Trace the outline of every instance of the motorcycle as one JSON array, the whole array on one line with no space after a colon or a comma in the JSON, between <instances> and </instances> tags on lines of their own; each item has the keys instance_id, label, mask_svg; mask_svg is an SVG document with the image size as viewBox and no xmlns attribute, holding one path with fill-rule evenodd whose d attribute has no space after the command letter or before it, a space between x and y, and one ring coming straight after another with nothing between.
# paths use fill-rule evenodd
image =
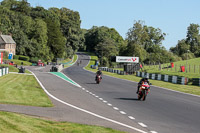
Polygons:
<instances>
[{"instance_id":1,"label":"motorcycle","mask_svg":"<svg viewBox=\"0 0 200 133\"><path fill-rule=\"evenodd\" d=\"M96 82L98 85L101 81L101 75L97 75L96 80Z\"/></svg>"},{"instance_id":2,"label":"motorcycle","mask_svg":"<svg viewBox=\"0 0 200 133\"><path fill-rule=\"evenodd\" d=\"M138 94L138 100L141 100L141 98L144 102L146 99L146 97L149 92L150 92L150 88L151 82L150 84L146 83L144 83L140 86Z\"/></svg>"}]
</instances>

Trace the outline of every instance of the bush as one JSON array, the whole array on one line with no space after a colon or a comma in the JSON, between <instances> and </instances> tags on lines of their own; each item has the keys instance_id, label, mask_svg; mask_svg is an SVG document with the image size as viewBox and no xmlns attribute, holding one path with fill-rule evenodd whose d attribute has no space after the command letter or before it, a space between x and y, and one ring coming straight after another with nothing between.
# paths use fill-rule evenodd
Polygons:
<instances>
[{"instance_id":1,"label":"bush","mask_svg":"<svg viewBox=\"0 0 200 133\"><path fill-rule=\"evenodd\" d=\"M29 57L28 56L24 56L20 55L19 58L19 60L28 61L29 61Z\"/></svg>"},{"instance_id":2,"label":"bush","mask_svg":"<svg viewBox=\"0 0 200 133\"><path fill-rule=\"evenodd\" d=\"M3 56L4 59L8 59L8 52L6 51L4 51Z\"/></svg>"},{"instance_id":3,"label":"bush","mask_svg":"<svg viewBox=\"0 0 200 133\"><path fill-rule=\"evenodd\" d=\"M19 55L15 55L14 54L13 59L19 60Z\"/></svg>"},{"instance_id":4,"label":"bush","mask_svg":"<svg viewBox=\"0 0 200 133\"><path fill-rule=\"evenodd\" d=\"M38 57L31 57L30 62L33 63L37 63L39 59Z\"/></svg>"},{"instance_id":5,"label":"bush","mask_svg":"<svg viewBox=\"0 0 200 133\"><path fill-rule=\"evenodd\" d=\"M182 59L184 60L191 59L195 58L195 57L194 53L185 53L181 55Z\"/></svg>"}]
</instances>

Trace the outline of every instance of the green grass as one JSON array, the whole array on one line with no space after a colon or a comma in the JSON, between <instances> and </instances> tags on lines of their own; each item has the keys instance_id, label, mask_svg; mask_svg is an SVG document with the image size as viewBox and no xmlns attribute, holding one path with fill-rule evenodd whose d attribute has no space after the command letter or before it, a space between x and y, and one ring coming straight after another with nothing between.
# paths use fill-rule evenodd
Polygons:
<instances>
[{"instance_id":1,"label":"green grass","mask_svg":"<svg viewBox=\"0 0 200 133\"><path fill-rule=\"evenodd\" d=\"M64 64L64 68L66 68L70 66L74 63L75 63L76 59L77 61L78 55L75 54L72 62L68 64ZM71 60L67 61L68 62ZM66 63L66 62L65 61L65 63Z\"/></svg>"},{"instance_id":2,"label":"green grass","mask_svg":"<svg viewBox=\"0 0 200 133\"><path fill-rule=\"evenodd\" d=\"M0 112L0 132L5 133L29 133L122 133L124 132L114 130L110 128L104 128L102 127L85 125L72 123L62 122L51 121L43 119L31 117L29 116L19 114L6 112Z\"/></svg>"},{"instance_id":3,"label":"green grass","mask_svg":"<svg viewBox=\"0 0 200 133\"><path fill-rule=\"evenodd\" d=\"M13 63L18 65L19 67L21 64L21 62L23 62L23 66L29 66L33 64L31 63L26 61L13 59L12 60L8 59L5 60L12 61L13 61Z\"/></svg>"},{"instance_id":4,"label":"green grass","mask_svg":"<svg viewBox=\"0 0 200 133\"><path fill-rule=\"evenodd\" d=\"M153 85L174 90L187 93L191 94L200 95L200 88L199 86L187 85L174 84L169 82L160 81L156 80L150 80L150 81ZM121 75L114 73L112 73L104 71L102 72L104 73L102 74L111 76L116 77L122 79L124 79L132 81L139 82L141 78L142 77L138 77L135 75ZM84 68L90 71L96 72L97 70L98 69L94 69L90 68L90 65L94 63L93 60L91 60L91 61L87 67ZM96 59L98 58L94 55L91 55L91 59ZM135 89L136 91L136 86Z\"/></svg>"},{"instance_id":5,"label":"green grass","mask_svg":"<svg viewBox=\"0 0 200 133\"><path fill-rule=\"evenodd\" d=\"M33 75L25 75L13 74L9 74L1 77L0 78L0 103L7 104L16 104L34 106L51 107L53 106L50 100L46 94L42 89L38 83Z\"/></svg>"},{"instance_id":6,"label":"green grass","mask_svg":"<svg viewBox=\"0 0 200 133\"><path fill-rule=\"evenodd\" d=\"M160 70L158 65L148 66L144 66L143 72L144 71L145 71L149 73L155 73L171 75L181 76L191 78L199 78L200 76L200 58L196 58L188 60L187 61L187 66L186 64L186 60L182 61L174 62L174 68L162 69ZM186 69L187 67L187 73L185 69L185 72L180 72L180 66L185 66ZM171 64L169 63L165 63L167 64L162 64L161 68L169 66L171 66Z\"/></svg>"}]
</instances>

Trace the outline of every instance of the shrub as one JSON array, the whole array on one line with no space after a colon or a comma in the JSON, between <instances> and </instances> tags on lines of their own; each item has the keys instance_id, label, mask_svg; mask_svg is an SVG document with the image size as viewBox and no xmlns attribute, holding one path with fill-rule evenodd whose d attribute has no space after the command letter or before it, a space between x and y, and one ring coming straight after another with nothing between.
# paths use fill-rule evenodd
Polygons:
<instances>
[{"instance_id":1,"label":"shrub","mask_svg":"<svg viewBox=\"0 0 200 133\"><path fill-rule=\"evenodd\" d=\"M29 61L29 57L28 56L24 56L20 55L19 58L19 60L28 61Z\"/></svg>"},{"instance_id":2,"label":"shrub","mask_svg":"<svg viewBox=\"0 0 200 133\"><path fill-rule=\"evenodd\" d=\"M30 62L33 63L37 63L39 59L38 57L31 57Z\"/></svg>"},{"instance_id":3,"label":"shrub","mask_svg":"<svg viewBox=\"0 0 200 133\"><path fill-rule=\"evenodd\" d=\"M19 60L19 55L15 55L14 54L13 59Z\"/></svg>"}]
</instances>

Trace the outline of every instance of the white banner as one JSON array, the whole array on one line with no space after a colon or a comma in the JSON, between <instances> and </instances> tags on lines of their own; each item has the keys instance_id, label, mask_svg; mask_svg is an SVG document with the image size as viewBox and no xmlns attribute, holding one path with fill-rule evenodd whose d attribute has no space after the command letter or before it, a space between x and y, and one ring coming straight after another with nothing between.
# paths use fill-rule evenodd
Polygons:
<instances>
[{"instance_id":1,"label":"white banner","mask_svg":"<svg viewBox=\"0 0 200 133\"><path fill-rule=\"evenodd\" d=\"M122 62L135 63L139 63L139 57L132 57L120 56L116 56L116 62Z\"/></svg>"}]
</instances>

